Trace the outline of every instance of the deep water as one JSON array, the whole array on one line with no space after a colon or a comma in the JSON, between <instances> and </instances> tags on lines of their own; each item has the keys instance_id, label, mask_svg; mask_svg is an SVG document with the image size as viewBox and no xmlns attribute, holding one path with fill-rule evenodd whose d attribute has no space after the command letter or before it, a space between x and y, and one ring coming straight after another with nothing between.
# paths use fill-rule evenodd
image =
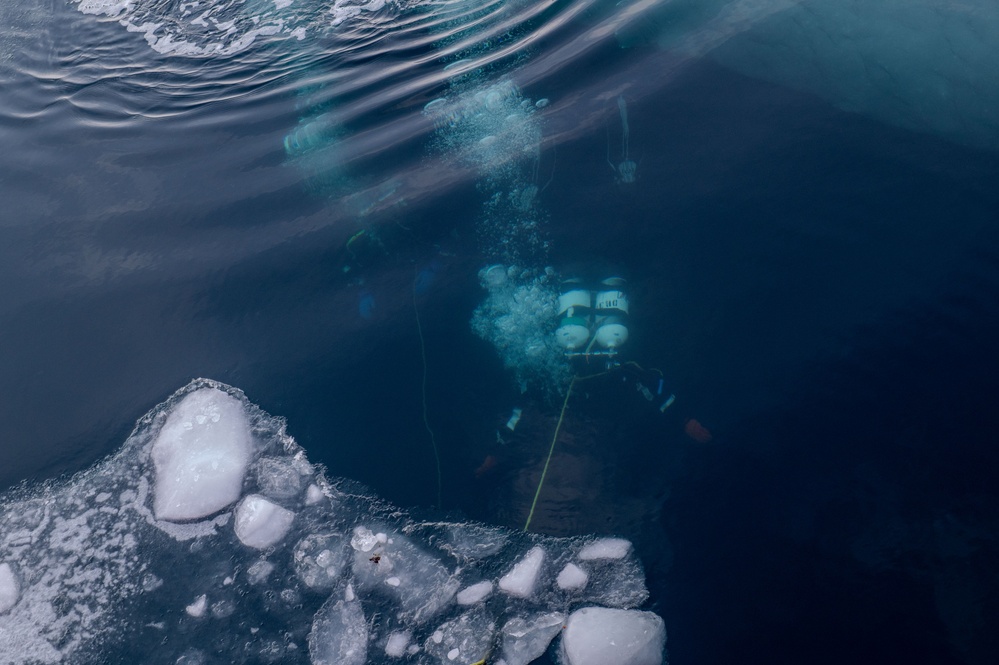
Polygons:
<instances>
[{"instance_id":1,"label":"deep water","mask_svg":"<svg viewBox=\"0 0 999 665\"><path fill-rule=\"evenodd\" d=\"M510 75L525 98L551 100L528 116L542 134L530 210L496 220L482 203L522 176L503 171L509 162L469 165L439 146L449 134L421 111L430 100L462 92L439 77L458 29L432 39L412 36L434 22L387 10L311 39L261 39L234 57L161 54L109 16L80 13L77 4L46 0L0 10L11 31L0 42L0 377L0 489L78 473L119 448L141 415L194 377L235 385L264 410L287 420L288 433L333 476L355 479L388 501L436 515L522 528L558 421L562 397L533 384L523 393L497 349L470 329L472 313L485 297L478 271L494 261L512 263L495 230L526 238L519 223L536 214L547 249L520 253L527 268L628 278L631 336L620 357L661 371L677 402L664 413L616 374L573 389L533 529L554 535L605 534L631 538L646 568L652 608L666 620L669 663L917 663L986 665L999 661L999 499L994 476L999 464L999 155L985 142L885 121L885 114L839 107L833 99L727 69L703 49L673 54L646 34L662 25L661 16L635 27L633 38L606 38L548 70L538 64L617 11L599 3L551 3L532 23L493 40L513 49L477 70L481 85ZM319 133L320 148L290 155L284 140L305 118L343 113ZM615 177L623 138L617 96L627 96L633 184ZM691 417L712 431L711 442L696 442L683 433ZM331 12L325 4L301 21L312 30ZM503 431L514 407L524 409L516 433ZM434 444L440 459L441 499L438 503ZM737 37L720 60L731 67ZM413 20L412 33L384 27Z\"/></svg>"}]
</instances>

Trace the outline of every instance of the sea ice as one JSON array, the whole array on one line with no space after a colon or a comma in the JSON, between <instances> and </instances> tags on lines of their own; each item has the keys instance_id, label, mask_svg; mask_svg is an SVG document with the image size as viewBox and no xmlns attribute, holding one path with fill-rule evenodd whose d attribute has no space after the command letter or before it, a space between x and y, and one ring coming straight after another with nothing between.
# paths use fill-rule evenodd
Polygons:
<instances>
[{"instance_id":1,"label":"sea ice","mask_svg":"<svg viewBox=\"0 0 999 665\"><path fill-rule=\"evenodd\" d=\"M287 533L295 517L294 513L282 507L259 495L250 495L245 498L236 509L236 518L234 527L236 535L243 544L258 549L264 549L272 546L281 541Z\"/></svg>"},{"instance_id":2,"label":"sea ice","mask_svg":"<svg viewBox=\"0 0 999 665\"><path fill-rule=\"evenodd\" d=\"M565 615L557 612L546 612L524 617L516 617L508 621L502 628L502 659L509 665L526 665L538 658L546 651L553 638L562 630Z\"/></svg>"},{"instance_id":3,"label":"sea ice","mask_svg":"<svg viewBox=\"0 0 999 665\"><path fill-rule=\"evenodd\" d=\"M220 511L240 498L245 474L252 455L252 437L243 407L238 400L216 388L203 388L187 394L171 411L152 446L151 456L156 469L154 499L154 510L157 518L170 521L182 521L199 519Z\"/></svg>"},{"instance_id":4,"label":"sea ice","mask_svg":"<svg viewBox=\"0 0 999 665\"><path fill-rule=\"evenodd\" d=\"M473 605L487 598L493 592L493 582L486 580L469 586L457 593L456 600L459 605Z\"/></svg>"},{"instance_id":5,"label":"sea ice","mask_svg":"<svg viewBox=\"0 0 999 665\"><path fill-rule=\"evenodd\" d=\"M203 617L208 607L208 602L206 594L202 594L193 602L185 608L185 612L190 616L196 618Z\"/></svg>"},{"instance_id":6,"label":"sea ice","mask_svg":"<svg viewBox=\"0 0 999 665\"><path fill-rule=\"evenodd\" d=\"M562 662L568 665L662 665L666 634L662 618L651 612L590 607L574 611L567 621L561 644Z\"/></svg>"},{"instance_id":7,"label":"sea ice","mask_svg":"<svg viewBox=\"0 0 999 665\"><path fill-rule=\"evenodd\" d=\"M589 576L585 571L578 566L570 562L559 573L556 580L558 587L564 590L577 590L582 588L586 585Z\"/></svg>"},{"instance_id":8,"label":"sea ice","mask_svg":"<svg viewBox=\"0 0 999 665\"><path fill-rule=\"evenodd\" d=\"M332 589L343 573L350 559L345 537L334 534L312 534L304 538L296 545L293 555L293 566L298 577L309 587L315 589Z\"/></svg>"},{"instance_id":9,"label":"sea ice","mask_svg":"<svg viewBox=\"0 0 999 665\"><path fill-rule=\"evenodd\" d=\"M479 662L488 657L495 631L495 623L491 616L481 609L477 608L442 624L424 644L426 652L435 657L444 665L468 665Z\"/></svg>"},{"instance_id":10,"label":"sea ice","mask_svg":"<svg viewBox=\"0 0 999 665\"><path fill-rule=\"evenodd\" d=\"M581 563L578 555L593 538L556 539L476 524L419 521L348 480L326 478L321 468L308 465L303 452L285 432L283 421L263 413L235 389L198 379L141 420L120 451L93 468L64 480L15 488L0 498L0 608L0 664L119 662L207 663L208 658L288 665L388 665L400 658L429 665L469 665L487 656L522 665L542 652L560 626L558 613L589 605L632 607L648 596L634 548L621 558L599 558ZM244 500L206 520L176 523L154 517L156 469L149 450L163 438L164 425L186 411L193 430L200 426L195 415L214 423L211 413L191 409L191 395L218 403L234 402L252 435ZM262 495L267 482L259 471L266 466L291 468L302 476L301 493L283 500ZM590 576L581 589L559 589L555 573L576 570ZM301 506L309 485L323 488L324 501L293 511L283 507ZM256 548L268 542L289 543L278 551ZM280 464L253 464L257 454ZM605 665L650 665L627 659ZM221 528L232 520L235 533ZM526 596L534 612L524 612ZM499 579L504 593L494 593Z\"/></svg>"},{"instance_id":11,"label":"sea ice","mask_svg":"<svg viewBox=\"0 0 999 665\"><path fill-rule=\"evenodd\" d=\"M529 551L509 572L500 579L498 585L500 589L508 594L522 598L526 598L532 595L538 578L545 555L544 549L537 545Z\"/></svg>"},{"instance_id":12,"label":"sea ice","mask_svg":"<svg viewBox=\"0 0 999 665\"><path fill-rule=\"evenodd\" d=\"M620 538L603 538L588 544L579 552L578 557L581 561L588 561L600 559L622 559L630 552L632 545L630 541Z\"/></svg>"},{"instance_id":13,"label":"sea ice","mask_svg":"<svg viewBox=\"0 0 999 665\"><path fill-rule=\"evenodd\" d=\"M352 568L358 593L373 592L387 595L392 601L401 617L416 624L422 623L442 610L453 598L460 585L439 560L412 543L407 537L394 533L389 537L384 534L371 534L370 530L355 530L355 537L352 541L355 550Z\"/></svg>"},{"instance_id":14,"label":"sea ice","mask_svg":"<svg viewBox=\"0 0 999 665\"><path fill-rule=\"evenodd\" d=\"M260 493L273 499L290 499L299 495L302 491L304 483L303 477L294 466L293 460L285 458L264 457L255 464L255 475Z\"/></svg>"},{"instance_id":15,"label":"sea ice","mask_svg":"<svg viewBox=\"0 0 999 665\"><path fill-rule=\"evenodd\" d=\"M368 628L360 602L339 600L334 603L332 597L316 614L309 637L309 651L313 665L362 665L366 662L367 654Z\"/></svg>"},{"instance_id":16,"label":"sea ice","mask_svg":"<svg viewBox=\"0 0 999 665\"><path fill-rule=\"evenodd\" d=\"M10 564L6 563L0 563L0 614L8 611L16 605L20 595L20 584Z\"/></svg>"},{"instance_id":17,"label":"sea ice","mask_svg":"<svg viewBox=\"0 0 999 665\"><path fill-rule=\"evenodd\" d=\"M395 631L388 636L385 647L385 654L390 657L397 658L404 656L410 644L412 637L410 631Z\"/></svg>"}]
</instances>

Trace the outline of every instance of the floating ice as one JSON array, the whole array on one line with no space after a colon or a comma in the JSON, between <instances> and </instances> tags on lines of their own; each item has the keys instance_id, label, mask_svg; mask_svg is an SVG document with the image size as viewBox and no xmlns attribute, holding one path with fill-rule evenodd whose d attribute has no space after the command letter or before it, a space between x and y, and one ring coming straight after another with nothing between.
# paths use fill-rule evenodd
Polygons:
<instances>
[{"instance_id":1,"label":"floating ice","mask_svg":"<svg viewBox=\"0 0 999 665\"><path fill-rule=\"evenodd\" d=\"M628 554L632 546L631 542L625 539L617 538L602 538L587 545L580 551L578 558L583 561L588 561L600 559L622 559Z\"/></svg>"},{"instance_id":2,"label":"floating ice","mask_svg":"<svg viewBox=\"0 0 999 665\"><path fill-rule=\"evenodd\" d=\"M10 564L6 563L0 563L0 614L7 612L15 606L20 596L20 584Z\"/></svg>"},{"instance_id":3,"label":"floating ice","mask_svg":"<svg viewBox=\"0 0 999 665\"><path fill-rule=\"evenodd\" d=\"M562 629L565 615L557 612L547 612L524 617L516 617L508 621L502 629L502 659L509 665L526 665L538 658L545 652L553 639Z\"/></svg>"},{"instance_id":4,"label":"floating ice","mask_svg":"<svg viewBox=\"0 0 999 665\"><path fill-rule=\"evenodd\" d=\"M347 546L346 538L332 534L313 534L304 538L296 545L293 556L293 563L296 574L310 589L332 589L341 577L350 559Z\"/></svg>"},{"instance_id":5,"label":"floating ice","mask_svg":"<svg viewBox=\"0 0 999 665\"><path fill-rule=\"evenodd\" d=\"M397 658L404 656L410 644L412 637L410 631L397 631L391 633L387 639L385 647L385 654L390 657Z\"/></svg>"},{"instance_id":6,"label":"floating ice","mask_svg":"<svg viewBox=\"0 0 999 665\"><path fill-rule=\"evenodd\" d=\"M330 599L316 615L309 638L309 651L313 665L362 665L366 662L368 634L367 623L359 602L340 600L334 602Z\"/></svg>"},{"instance_id":7,"label":"floating ice","mask_svg":"<svg viewBox=\"0 0 999 665\"><path fill-rule=\"evenodd\" d=\"M293 460L269 457L265 457L259 460L255 465L254 473L260 493L272 499L290 499L299 495L302 491L305 479L296 467Z\"/></svg>"},{"instance_id":8,"label":"floating ice","mask_svg":"<svg viewBox=\"0 0 999 665\"><path fill-rule=\"evenodd\" d=\"M236 510L235 532L240 541L249 547L263 549L273 546L282 540L287 533L295 517L294 513L278 505L259 495L251 495L242 500Z\"/></svg>"},{"instance_id":9,"label":"floating ice","mask_svg":"<svg viewBox=\"0 0 999 665\"><path fill-rule=\"evenodd\" d=\"M442 610L453 598L460 585L459 581L453 577L440 560L415 545L405 536L394 534L389 538L382 534L374 534L375 545L371 545L370 529L360 535L355 531L355 538L361 540L361 548L356 547L352 569L358 591L380 593L388 596L401 617L417 625L422 623Z\"/></svg>"},{"instance_id":10,"label":"floating ice","mask_svg":"<svg viewBox=\"0 0 999 665\"><path fill-rule=\"evenodd\" d=\"M0 663L206 663L212 658L235 662L304 664L387 665L403 658L428 664L470 665L508 641L508 665L544 647L544 633L555 627L555 613L592 605L634 607L648 596L634 547L621 559L597 559L584 563L590 579L582 589L562 588L555 574L573 564L593 538L558 539L474 524L418 521L345 479L330 481L320 469L309 466L300 447L285 433L283 421L263 413L234 388L198 379L142 419L119 453L69 480L13 489L0 498L0 604ZM154 518L156 468L152 451L193 402L208 395L214 404L232 405L251 436L252 447L236 510L218 513L213 519L179 524ZM246 547L225 524L232 520L237 534L273 534L269 519L262 530L243 528L258 523L260 513L281 514L295 514L277 549ZM302 475L301 491L281 499L263 494L285 484L288 468ZM305 487L316 486L325 499L309 504ZM233 412L224 409L217 423L205 412L206 420L220 427ZM491 593L500 578L507 592ZM496 626L504 626L504 637L496 641ZM530 612L525 613L523 596L529 596ZM268 477L265 467L284 480ZM258 464L254 458L277 461Z\"/></svg>"},{"instance_id":11,"label":"floating ice","mask_svg":"<svg viewBox=\"0 0 999 665\"><path fill-rule=\"evenodd\" d=\"M491 581L486 580L467 587L459 592L456 596L456 602L460 605L472 605L480 602L486 598L492 593L494 586Z\"/></svg>"},{"instance_id":12,"label":"floating ice","mask_svg":"<svg viewBox=\"0 0 999 665\"><path fill-rule=\"evenodd\" d=\"M498 584L501 590L511 595L523 598L527 598L533 594L535 586L545 555L544 549L536 546L529 551L508 573L501 578Z\"/></svg>"},{"instance_id":13,"label":"floating ice","mask_svg":"<svg viewBox=\"0 0 999 665\"><path fill-rule=\"evenodd\" d=\"M225 508L239 499L245 474L253 451L249 427L242 405L233 397L215 388L205 388L188 394L171 412L152 446L152 459L156 469L154 511L159 519L174 521L194 520L208 516Z\"/></svg>"},{"instance_id":14,"label":"floating ice","mask_svg":"<svg viewBox=\"0 0 999 665\"><path fill-rule=\"evenodd\" d=\"M185 607L185 612L190 616L196 618L203 617L208 607L207 594L202 594L189 605Z\"/></svg>"},{"instance_id":15,"label":"floating ice","mask_svg":"<svg viewBox=\"0 0 999 665\"><path fill-rule=\"evenodd\" d=\"M575 590L583 588L586 584L588 580L588 574L578 566L570 562L560 572L557 577L557 583L558 587L564 590Z\"/></svg>"},{"instance_id":16,"label":"floating ice","mask_svg":"<svg viewBox=\"0 0 999 665\"><path fill-rule=\"evenodd\" d=\"M484 660L489 654L495 629L495 621L484 611L477 608L441 625L425 643L424 648L428 654L437 658L442 664L469 665Z\"/></svg>"},{"instance_id":17,"label":"floating ice","mask_svg":"<svg viewBox=\"0 0 999 665\"><path fill-rule=\"evenodd\" d=\"M565 665L661 665L663 661L663 651L666 639L664 624L660 617L650 612L589 607L575 611L570 615L563 635L561 651Z\"/></svg>"}]
</instances>

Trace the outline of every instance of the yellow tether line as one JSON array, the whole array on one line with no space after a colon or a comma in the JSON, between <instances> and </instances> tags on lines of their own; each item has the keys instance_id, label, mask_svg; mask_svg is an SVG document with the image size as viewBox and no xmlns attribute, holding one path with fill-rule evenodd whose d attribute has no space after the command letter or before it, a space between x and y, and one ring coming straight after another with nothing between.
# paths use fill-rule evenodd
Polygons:
<instances>
[{"instance_id":1,"label":"yellow tether line","mask_svg":"<svg viewBox=\"0 0 999 665\"><path fill-rule=\"evenodd\" d=\"M425 427L430 437L435 459L437 475L437 508L440 508L442 503L442 488L440 459L433 431L429 424L427 413L427 397L426 393L427 375L427 365L424 339L417 301L416 287L417 279L414 275L413 287L412 291L414 308L419 336L423 371L422 378L422 416Z\"/></svg>"},{"instance_id":2,"label":"yellow tether line","mask_svg":"<svg viewBox=\"0 0 999 665\"><path fill-rule=\"evenodd\" d=\"M532 520L535 509L549 466L557 439L567 407L568 400L571 394L576 378L574 376L567 390L565 398L547 458L531 506L529 514L523 529L526 533Z\"/></svg>"}]
</instances>

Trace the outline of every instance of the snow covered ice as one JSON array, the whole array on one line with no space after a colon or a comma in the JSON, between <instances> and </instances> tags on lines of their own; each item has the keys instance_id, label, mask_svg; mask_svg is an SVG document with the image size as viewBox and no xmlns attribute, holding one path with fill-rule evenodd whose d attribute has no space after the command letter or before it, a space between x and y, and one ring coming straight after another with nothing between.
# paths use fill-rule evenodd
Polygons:
<instances>
[{"instance_id":1,"label":"snow covered ice","mask_svg":"<svg viewBox=\"0 0 999 665\"><path fill-rule=\"evenodd\" d=\"M285 432L284 422L261 411L234 388L199 378L142 418L118 453L68 480L15 487L0 498L0 663L199 663L232 662L339 664L412 662L468 665L486 657L503 659L509 665L525 665L557 647L566 611L626 608L628 613L608 615L623 638L621 649L602 644L603 665L660 665L664 652L657 633L636 648L638 627L651 630L650 613L634 612L647 598L641 565L630 542L589 537L555 538L468 523L421 521L344 479L329 478ZM566 570L585 574L585 584L566 584ZM562 649L576 659L580 648L571 642Z\"/></svg>"}]
</instances>

